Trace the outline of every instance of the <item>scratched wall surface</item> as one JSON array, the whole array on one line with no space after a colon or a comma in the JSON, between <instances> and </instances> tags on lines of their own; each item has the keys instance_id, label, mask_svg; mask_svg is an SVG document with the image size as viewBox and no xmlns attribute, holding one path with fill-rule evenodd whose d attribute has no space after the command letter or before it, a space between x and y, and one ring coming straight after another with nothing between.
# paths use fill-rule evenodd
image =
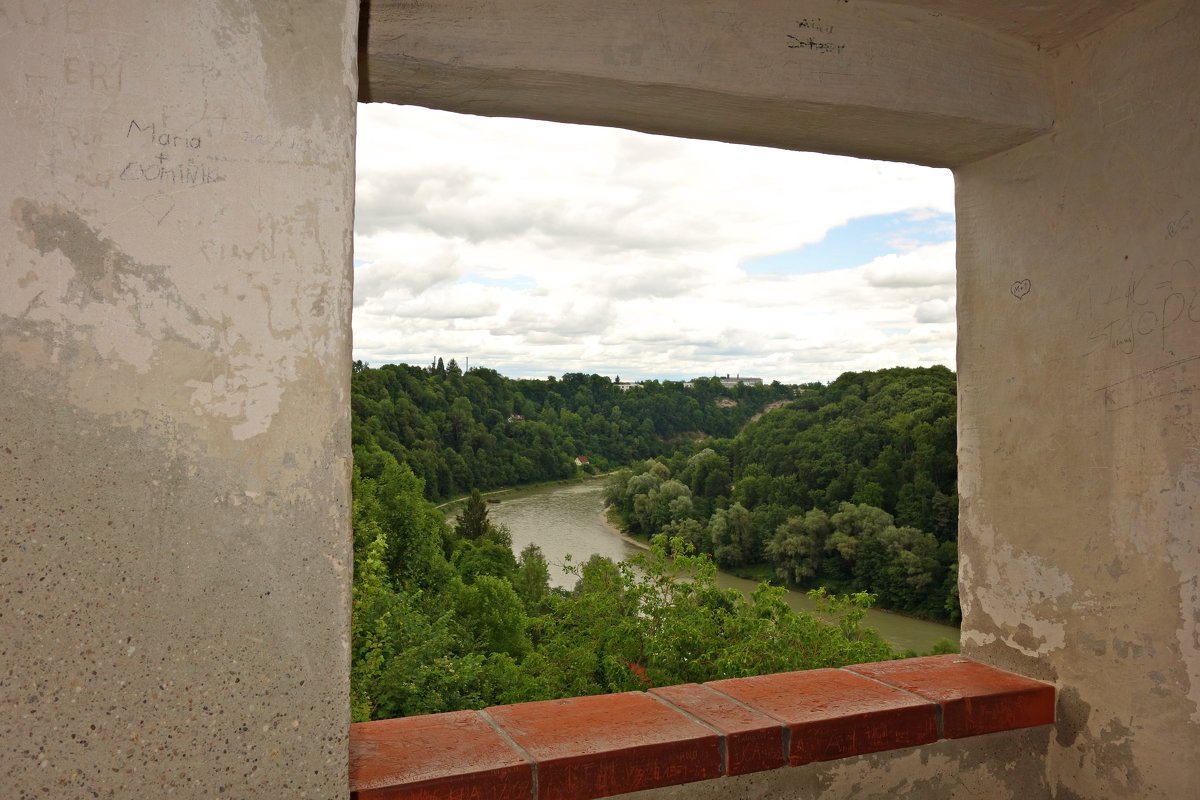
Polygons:
<instances>
[{"instance_id":1,"label":"scratched wall surface","mask_svg":"<svg viewBox=\"0 0 1200 800\"><path fill-rule=\"evenodd\" d=\"M346 791L349 570L347 402L357 2L239 0L72 2L0 0L0 587L0 793L5 797L338 797Z\"/></svg>"},{"instance_id":2,"label":"scratched wall surface","mask_svg":"<svg viewBox=\"0 0 1200 800\"><path fill-rule=\"evenodd\" d=\"M1170 798L1194 795L1200 774L1200 483L1200 47L1200 4L1171 0L1141 9L1058 54L1056 130L1051 136L958 171L961 569L964 652L1060 685L1058 722L1047 760L1047 779L1059 798Z\"/></svg>"},{"instance_id":3,"label":"scratched wall surface","mask_svg":"<svg viewBox=\"0 0 1200 800\"><path fill-rule=\"evenodd\" d=\"M1003 150L1041 134L1054 121L1049 102L1048 56L1033 44L936 11L902 4L832 0L762 0L734 5L725 0L606 0L560 0L550 3L522 0L391 0L370 3L362 55L362 98L366 101L409 103L473 114L518 116L622 126L649 132L952 166Z\"/></svg>"},{"instance_id":4,"label":"scratched wall surface","mask_svg":"<svg viewBox=\"0 0 1200 800\"><path fill-rule=\"evenodd\" d=\"M925 746L806 765L620 795L618 800L808 800L815 797L824 800L974 800L1042 800L1050 797L1039 768L1051 733L1044 727L957 740L945 740Z\"/></svg>"},{"instance_id":5,"label":"scratched wall surface","mask_svg":"<svg viewBox=\"0 0 1200 800\"><path fill-rule=\"evenodd\" d=\"M7 797L340 797L346 792L349 281L356 4L345 0L116 0L112 2L0 0L0 676L0 783ZM1057 728L778 772L683 790L681 796L1188 797L1200 775L1200 639L1196 501L1200 480L1200 435L1194 409L1200 378L1200 149L1197 134L1200 8L1190 0L1160 0L1051 55L966 20L896 4L828 0L644 3L401 0L377 4L364 59L368 94L477 111L558 118L959 166L962 579L968 653L1060 684Z\"/></svg>"}]
</instances>

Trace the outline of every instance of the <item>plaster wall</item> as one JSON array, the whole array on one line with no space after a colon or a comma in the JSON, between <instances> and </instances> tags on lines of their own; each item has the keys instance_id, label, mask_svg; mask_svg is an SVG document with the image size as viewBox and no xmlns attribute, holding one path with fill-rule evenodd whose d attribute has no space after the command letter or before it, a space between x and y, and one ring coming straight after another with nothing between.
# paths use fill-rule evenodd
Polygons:
<instances>
[{"instance_id":1,"label":"plaster wall","mask_svg":"<svg viewBox=\"0 0 1200 800\"><path fill-rule=\"evenodd\" d=\"M921 747L807 765L621 795L621 800L806 800L894 800L899 797L914 800L1040 800L1051 797L1039 768L1051 733L1045 728L999 733L959 740L947 740Z\"/></svg>"},{"instance_id":2,"label":"plaster wall","mask_svg":"<svg viewBox=\"0 0 1200 800\"><path fill-rule=\"evenodd\" d=\"M951 166L1000 151L1045 132L1052 121L1046 53L1030 42L997 33L934 8L913 8L905 4L832 0L760 0L735 5L722 0L634 0L530 2L526 0L376 0L364 8L362 100L422 105L451 111L613 125L650 132Z\"/></svg>"},{"instance_id":3,"label":"plaster wall","mask_svg":"<svg viewBox=\"0 0 1200 800\"><path fill-rule=\"evenodd\" d=\"M202 0L188 4L127 0L111 3L0 1L0 583L0 782L14 796L343 796L346 790L349 569L347 425L356 3L339 0ZM1189 0L1155 2L1052 54L965 22L889 3L763 2L735 13L715 3L617 4L588 29L595 4L394 2L395 36L372 27L364 61L374 98L912 160L958 166L963 645L977 658L1058 683L1062 697L1056 731L1007 735L738 779L735 796L1106 797L1186 797L1200 777L1200 559L1195 504L1200 481L1200 430L1193 410L1200 372L1200 149L1197 144L1200 7ZM797 20L820 18L811 46L786 46Z\"/></svg>"},{"instance_id":4,"label":"plaster wall","mask_svg":"<svg viewBox=\"0 0 1200 800\"><path fill-rule=\"evenodd\" d=\"M357 3L346 0L200 0L185 3L0 0L0 587L0 795L7 797L340 797L347 787L349 553L348 372Z\"/></svg>"},{"instance_id":5,"label":"plaster wall","mask_svg":"<svg viewBox=\"0 0 1200 800\"><path fill-rule=\"evenodd\" d=\"M1200 776L1200 543L1200 91L1200 4L1172 0L1145 7L1055 54L1056 123L1049 136L957 170L961 524L960 535L964 653L1059 685L1058 719L1046 761L1048 784L1057 798L1171 798L1194 795Z\"/></svg>"}]
</instances>

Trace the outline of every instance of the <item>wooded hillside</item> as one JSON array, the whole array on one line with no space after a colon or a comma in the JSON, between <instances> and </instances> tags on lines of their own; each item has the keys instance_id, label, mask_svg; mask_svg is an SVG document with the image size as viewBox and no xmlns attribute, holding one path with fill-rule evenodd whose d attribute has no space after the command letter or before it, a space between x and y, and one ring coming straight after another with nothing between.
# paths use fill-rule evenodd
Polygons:
<instances>
[{"instance_id":1,"label":"wooded hillside","mask_svg":"<svg viewBox=\"0 0 1200 800\"><path fill-rule=\"evenodd\" d=\"M844 374L831 384L803 386L796 401L750 424L733 439L707 441L699 452L681 452L617 473L605 494L632 532L648 535L663 533L687 538L698 551L712 554L719 566L735 569L770 563L778 577L805 588L823 586L835 591L866 591L877 595L880 606L957 623L956 387L954 374L942 366L925 369L903 368Z\"/></svg>"},{"instance_id":2,"label":"wooded hillside","mask_svg":"<svg viewBox=\"0 0 1200 800\"><path fill-rule=\"evenodd\" d=\"M730 437L770 402L794 397L792 388L779 385L723 387L717 379L699 379L689 388L682 383L649 381L624 393L608 377L570 373L544 380L510 379L483 367L464 373L452 359L447 366L440 359L429 367L392 364L373 369L357 361L352 378L352 424L356 463L365 476L379 476L382 452L389 453L423 479L427 498L442 499L482 489L559 479L575 474L575 457L585 454L598 471L678 450L706 437Z\"/></svg>"},{"instance_id":3,"label":"wooded hillside","mask_svg":"<svg viewBox=\"0 0 1200 800\"><path fill-rule=\"evenodd\" d=\"M623 394L608 378L575 374L544 381L506 379L491 370L462 371L439 361L427 368L395 365L372 369L358 363L352 379L354 448L353 525L352 707L354 719L380 718L884 659L893 655L887 644L860 623L876 594L887 607L956 620L955 376L941 367L848 374L829 385L725 388L715 379L684 384L651 382ZM547 561L536 544L514 556L508 531L491 523L479 489L576 475L578 454L602 468L637 462L613 474L605 494L633 532L655 536L652 551L633 565L596 557L576 566L577 585L570 591L550 589ZM780 577L804 587L820 587L826 618L791 611L780 588L763 585L750 597L716 587L714 560L735 570L768 562ZM455 527L431 501L474 489ZM768 403L794 401L751 422Z\"/></svg>"}]
</instances>

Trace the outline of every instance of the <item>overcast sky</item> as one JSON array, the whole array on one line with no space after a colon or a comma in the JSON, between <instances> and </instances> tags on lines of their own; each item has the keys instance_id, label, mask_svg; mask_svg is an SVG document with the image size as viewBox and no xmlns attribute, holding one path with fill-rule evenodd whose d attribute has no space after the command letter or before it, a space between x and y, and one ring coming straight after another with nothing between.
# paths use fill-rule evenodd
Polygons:
<instances>
[{"instance_id":1,"label":"overcast sky","mask_svg":"<svg viewBox=\"0 0 1200 800\"><path fill-rule=\"evenodd\" d=\"M355 266L354 356L371 364L403 362L425 365L440 356L518 377L583 372L630 380L738 374L791 383L831 380L846 370L955 363L953 178L947 170L645 135L611 129L453 115L409 106L359 105Z\"/></svg>"}]
</instances>

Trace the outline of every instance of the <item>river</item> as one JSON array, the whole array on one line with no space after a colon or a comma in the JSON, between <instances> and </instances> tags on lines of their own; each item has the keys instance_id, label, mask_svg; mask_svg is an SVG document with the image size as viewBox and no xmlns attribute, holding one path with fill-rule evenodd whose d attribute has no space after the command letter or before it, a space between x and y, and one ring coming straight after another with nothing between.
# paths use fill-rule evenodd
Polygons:
<instances>
[{"instance_id":1,"label":"river","mask_svg":"<svg viewBox=\"0 0 1200 800\"><path fill-rule=\"evenodd\" d=\"M624 538L609 525L604 515L602 495L604 480L598 479L562 486L551 486L495 496L502 502L489 504L489 516L494 522L504 524L511 532L514 551L518 552L531 542L539 545L550 564L551 584L560 587L574 586L574 579L563 571L562 566L568 553L574 563L581 563L596 554L619 560L635 555L642 547ZM928 652L937 640L947 638L957 642L960 634L957 628L874 609L867 612L866 623L877 630L895 649ZM757 587L755 582L719 572L717 578L718 585L748 593ZM787 601L795 610L812 611L816 605L802 592L787 591Z\"/></svg>"}]
</instances>

